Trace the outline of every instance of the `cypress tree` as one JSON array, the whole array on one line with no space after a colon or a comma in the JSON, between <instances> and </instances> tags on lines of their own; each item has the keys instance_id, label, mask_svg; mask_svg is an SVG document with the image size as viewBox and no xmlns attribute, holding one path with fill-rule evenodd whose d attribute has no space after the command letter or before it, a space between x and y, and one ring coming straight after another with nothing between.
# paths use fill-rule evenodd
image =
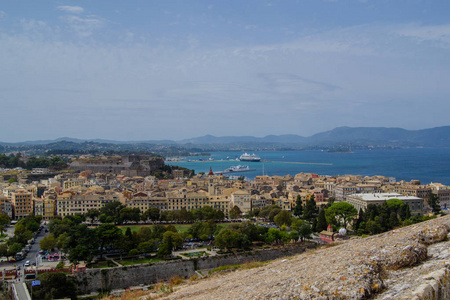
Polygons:
<instances>
[{"instance_id":1,"label":"cypress tree","mask_svg":"<svg viewBox=\"0 0 450 300\"><path fill-rule=\"evenodd\" d=\"M302 218L301 217L303 213L303 207L301 197L299 194L296 199L296 205L294 209L294 215L300 218Z\"/></svg>"},{"instance_id":2,"label":"cypress tree","mask_svg":"<svg viewBox=\"0 0 450 300\"><path fill-rule=\"evenodd\" d=\"M320 232L327 229L327 223L325 215L325 209L321 209L318 216L317 221L316 227L315 228L316 232Z\"/></svg>"}]
</instances>

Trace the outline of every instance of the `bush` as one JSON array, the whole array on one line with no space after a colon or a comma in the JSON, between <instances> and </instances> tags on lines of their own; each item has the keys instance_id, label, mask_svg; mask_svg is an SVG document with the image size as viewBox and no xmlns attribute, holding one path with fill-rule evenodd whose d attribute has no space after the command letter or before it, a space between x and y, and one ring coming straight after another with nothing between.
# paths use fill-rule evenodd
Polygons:
<instances>
[{"instance_id":1,"label":"bush","mask_svg":"<svg viewBox=\"0 0 450 300\"><path fill-rule=\"evenodd\" d=\"M176 276L172 276L169 280L169 282L168 282L170 286L176 286L184 282L184 281L185 280L178 275L174 275Z\"/></svg>"}]
</instances>

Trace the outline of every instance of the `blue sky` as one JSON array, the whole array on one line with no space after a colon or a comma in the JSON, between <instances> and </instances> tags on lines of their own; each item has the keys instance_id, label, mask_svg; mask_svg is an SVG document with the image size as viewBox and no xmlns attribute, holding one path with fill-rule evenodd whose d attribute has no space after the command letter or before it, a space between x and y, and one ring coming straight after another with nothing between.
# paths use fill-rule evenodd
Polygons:
<instances>
[{"instance_id":1,"label":"blue sky","mask_svg":"<svg viewBox=\"0 0 450 300\"><path fill-rule=\"evenodd\" d=\"M9 142L56 138L65 136L77 138L100 138L122 140L181 139L211 134L216 136L241 135L297 134L307 136L340 126L376 126L418 129L449 125L448 114L450 107L450 1L430 0L369 0L229 1L152 1L148 0L24 1L5 0L0 3L0 101L2 109L0 141Z\"/></svg>"}]
</instances>

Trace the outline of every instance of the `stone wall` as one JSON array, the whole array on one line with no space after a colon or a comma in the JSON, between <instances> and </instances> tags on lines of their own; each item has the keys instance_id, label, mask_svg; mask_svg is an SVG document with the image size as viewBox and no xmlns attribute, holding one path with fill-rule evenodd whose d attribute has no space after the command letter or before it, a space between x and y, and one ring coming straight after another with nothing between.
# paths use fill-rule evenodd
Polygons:
<instances>
[{"instance_id":1,"label":"stone wall","mask_svg":"<svg viewBox=\"0 0 450 300\"><path fill-rule=\"evenodd\" d=\"M177 260L158 263L131 266L100 269L89 269L83 272L78 272L73 275L81 294L85 294L95 292L110 291L116 289L121 289L142 284L149 284L164 280L167 280L176 275L187 277L194 275L196 270L209 269L215 268L221 266L239 264L255 261L265 261L298 254L304 252L306 248L305 246L295 246L244 252L237 254L229 254L200 258L195 258L187 260Z\"/></svg>"}]
</instances>

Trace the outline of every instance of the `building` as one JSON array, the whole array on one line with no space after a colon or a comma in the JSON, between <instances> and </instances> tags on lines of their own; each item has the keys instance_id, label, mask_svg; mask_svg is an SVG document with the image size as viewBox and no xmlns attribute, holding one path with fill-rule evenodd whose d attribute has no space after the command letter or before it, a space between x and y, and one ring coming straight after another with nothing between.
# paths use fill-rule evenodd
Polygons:
<instances>
[{"instance_id":1,"label":"building","mask_svg":"<svg viewBox=\"0 0 450 300\"><path fill-rule=\"evenodd\" d=\"M9 199L3 195L0 194L0 214L6 214L11 220L13 217L13 208L11 203Z\"/></svg>"},{"instance_id":2,"label":"building","mask_svg":"<svg viewBox=\"0 0 450 300\"><path fill-rule=\"evenodd\" d=\"M346 202L351 204L359 211L360 209L365 210L369 204L382 205L386 201L392 199L398 199L402 201L407 205L408 205L411 213L411 215L422 215L424 206L424 199L412 196L405 196L400 194L394 193L377 193L375 194L356 194L348 195Z\"/></svg>"},{"instance_id":3,"label":"building","mask_svg":"<svg viewBox=\"0 0 450 300\"><path fill-rule=\"evenodd\" d=\"M11 194L11 203L13 207L14 213L14 219L17 219L25 217L31 214L33 214L34 207L32 199L32 193L24 190L20 190Z\"/></svg>"},{"instance_id":4,"label":"building","mask_svg":"<svg viewBox=\"0 0 450 300\"><path fill-rule=\"evenodd\" d=\"M66 190L70 188L75 186L79 186L83 185L86 181L86 180L82 178L78 178L76 179L68 179L68 180L63 182L63 189Z\"/></svg>"},{"instance_id":5,"label":"building","mask_svg":"<svg viewBox=\"0 0 450 300\"><path fill-rule=\"evenodd\" d=\"M101 195L93 193L94 194L78 194L71 192L65 192L57 196L58 197L56 201L57 211L57 215L64 217L68 215L85 214L91 209L100 209L107 204L116 201L120 201L119 195L115 194L109 194Z\"/></svg>"},{"instance_id":6,"label":"building","mask_svg":"<svg viewBox=\"0 0 450 300\"><path fill-rule=\"evenodd\" d=\"M353 194L357 192L357 188L355 185L347 183L343 183L345 184L340 184L336 186L335 186L334 190L335 194L335 198L336 202L346 201L346 197L351 194Z\"/></svg>"},{"instance_id":7,"label":"building","mask_svg":"<svg viewBox=\"0 0 450 300\"><path fill-rule=\"evenodd\" d=\"M251 202L250 193L246 191L237 191L231 194L231 200L230 207L238 206L241 212L244 214L252 210Z\"/></svg>"}]
</instances>

